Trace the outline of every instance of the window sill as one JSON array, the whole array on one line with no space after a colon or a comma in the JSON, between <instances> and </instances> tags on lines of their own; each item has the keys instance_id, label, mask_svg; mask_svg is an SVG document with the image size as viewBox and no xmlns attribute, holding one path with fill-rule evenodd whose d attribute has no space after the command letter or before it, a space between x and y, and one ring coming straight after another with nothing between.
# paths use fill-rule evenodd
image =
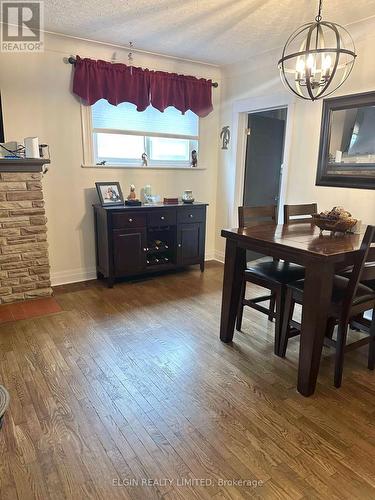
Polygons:
<instances>
[{"instance_id":1,"label":"window sill","mask_svg":"<svg viewBox=\"0 0 375 500\"><path fill-rule=\"evenodd\" d=\"M138 165L120 164L108 164L104 165L88 164L82 164L81 167L83 168L104 169L108 170L109 169L128 169L151 170L198 170L202 171L207 169L202 167L181 166L157 165L142 166Z\"/></svg>"}]
</instances>

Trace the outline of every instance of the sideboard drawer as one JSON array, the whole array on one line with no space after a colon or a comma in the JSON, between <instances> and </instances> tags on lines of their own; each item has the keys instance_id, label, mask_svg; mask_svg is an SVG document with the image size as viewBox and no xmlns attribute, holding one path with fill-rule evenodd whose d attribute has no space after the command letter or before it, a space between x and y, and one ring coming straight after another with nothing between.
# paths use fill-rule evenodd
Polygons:
<instances>
[{"instance_id":1,"label":"sideboard drawer","mask_svg":"<svg viewBox=\"0 0 375 500\"><path fill-rule=\"evenodd\" d=\"M198 208L192 207L190 208L183 208L178 210L177 217L177 222L180 223L186 223L203 222L205 219L205 208Z\"/></svg>"},{"instance_id":2,"label":"sideboard drawer","mask_svg":"<svg viewBox=\"0 0 375 500\"><path fill-rule=\"evenodd\" d=\"M161 209L149 213L148 218L148 223L150 227L154 227L174 225L176 224L176 209Z\"/></svg>"},{"instance_id":3,"label":"sideboard drawer","mask_svg":"<svg viewBox=\"0 0 375 500\"><path fill-rule=\"evenodd\" d=\"M146 215L138 212L122 212L120 213L114 213L112 216L113 225L112 225L114 229L128 228L135 227L145 227L147 224L147 220Z\"/></svg>"}]
</instances>

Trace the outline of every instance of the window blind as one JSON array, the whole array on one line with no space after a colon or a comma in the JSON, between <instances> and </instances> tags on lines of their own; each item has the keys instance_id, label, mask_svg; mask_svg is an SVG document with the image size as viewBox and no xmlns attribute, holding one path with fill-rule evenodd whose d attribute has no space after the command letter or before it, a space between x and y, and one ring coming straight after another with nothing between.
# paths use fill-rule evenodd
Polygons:
<instances>
[{"instance_id":1,"label":"window blind","mask_svg":"<svg viewBox=\"0 0 375 500\"><path fill-rule=\"evenodd\" d=\"M92 123L94 129L111 129L138 132L189 136L194 137L198 137L198 117L192 112L188 110L184 116L175 107L168 107L163 113L150 106L144 112L138 112L135 105L128 103L122 103L116 106L111 105L106 100L102 99L92 105Z\"/></svg>"}]
</instances>

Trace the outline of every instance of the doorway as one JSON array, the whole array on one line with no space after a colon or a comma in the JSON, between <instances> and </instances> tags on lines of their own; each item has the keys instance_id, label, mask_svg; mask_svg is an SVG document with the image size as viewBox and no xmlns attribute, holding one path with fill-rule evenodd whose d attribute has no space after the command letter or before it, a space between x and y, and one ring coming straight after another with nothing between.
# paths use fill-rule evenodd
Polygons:
<instances>
[{"instance_id":1,"label":"doorway","mask_svg":"<svg viewBox=\"0 0 375 500\"><path fill-rule=\"evenodd\" d=\"M282 168L284 153L285 134L287 115L287 107L263 111L248 113L246 149L243 197L243 204L246 206L255 206L276 205L279 210L279 207ZM249 253L248 260L254 260L261 257L259 254Z\"/></svg>"},{"instance_id":2,"label":"doorway","mask_svg":"<svg viewBox=\"0 0 375 500\"><path fill-rule=\"evenodd\" d=\"M248 121L245 164L243 204L249 206L278 205L280 190L284 149L285 127L287 116L287 107L276 109L251 113L248 114Z\"/></svg>"}]
</instances>

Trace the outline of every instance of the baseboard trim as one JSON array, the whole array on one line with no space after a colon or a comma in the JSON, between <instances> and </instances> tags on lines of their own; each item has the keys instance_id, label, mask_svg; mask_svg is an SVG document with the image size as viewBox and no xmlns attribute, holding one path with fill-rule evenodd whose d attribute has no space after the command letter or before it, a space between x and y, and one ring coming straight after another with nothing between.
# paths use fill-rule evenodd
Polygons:
<instances>
[{"instance_id":1,"label":"baseboard trim","mask_svg":"<svg viewBox=\"0 0 375 500\"><path fill-rule=\"evenodd\" d=\"M96 279L96 268L90 268L86 269L82 268L63 271L51 272L51 280L52 286L55 286L80 282L92 280ZM220 262L224 262L222 253L212 250L206 252L205 257L205 261L210 261L215 260Z\"/></svg>"},{"instance_id":2,"label":"baseboard trim","mask_svg":"<svg viewBox=\"0 0 375 500\"><path fill-rule=\"evenodd\" d=\"M209 250L211 251L206 251L205 256L205 261L208 261L215 260L215 251L213 250Z\"/></svg>"},{"instance_id":3,"label":"baseboard trim","mask_svg":"<svg viewBox=\"0 0 375 500\"><path fill-rule=\"evenodd\" d=\"M52 272L51 275L51 280L52 286L55 286L79 282L92 280L96 279L96 269L94 268L84 269L76 269L64 271Z\"/></svg>"},{"instance_id":4,"label":"baseboard trim","mask_svg":"<svg viewBox=\"0 0 375 500\"><path fill-rule=\"evenodd\" d=\"M225 253L223 251L215 250L214 255L214 260L215 260L221 263L224 263L225 257Z\"/></svg>"}]
</instances>

